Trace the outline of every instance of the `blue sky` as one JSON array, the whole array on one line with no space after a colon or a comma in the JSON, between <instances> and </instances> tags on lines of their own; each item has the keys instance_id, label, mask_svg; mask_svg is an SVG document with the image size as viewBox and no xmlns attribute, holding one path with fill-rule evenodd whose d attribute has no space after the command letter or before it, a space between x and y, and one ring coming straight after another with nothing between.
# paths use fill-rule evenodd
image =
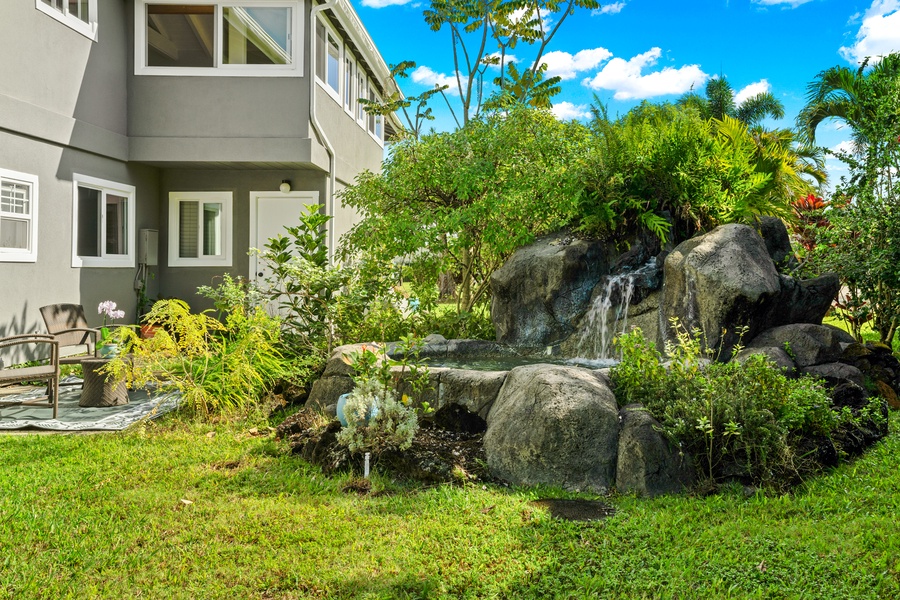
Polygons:
<instances>
[{"instance_id":1,"label":"blue sky","mask_svg":"<svg viewBox=\"0 0 900 600\"><path fill-rule=\"evenodd\" d=\"M604 3L599 11L579 10L567 18L545 54L550 74L563 76L562 93L554 99L554 111L562 118L584 118L595 94L608 106L611 115L623 114L643 99L654 101L674 100L692 87L700 92L710 77L725 75L739 98L760 91L771 91L785 106L787 116L775 125L790 126L804 103L806 86L820 71L836 65L854 66L866 56L900 50L900 0L618 0ZM416 0L351 0L387 63L414 60L419 68L410 79L399 81L405 94L414 96L453 75L454 69L449 31L431 32L421 15L427 4ZM818 130L818 143L831 148L847 142L848 136L838 125L825 123ZM432 126L446 130L453 124L446 110L434 103L438 118ZM520 46L513 53L520 62L530 66L535 54ZM836 180L844 169L834 160L828 162L832 180Z\"/></svg>"}]
</instances>

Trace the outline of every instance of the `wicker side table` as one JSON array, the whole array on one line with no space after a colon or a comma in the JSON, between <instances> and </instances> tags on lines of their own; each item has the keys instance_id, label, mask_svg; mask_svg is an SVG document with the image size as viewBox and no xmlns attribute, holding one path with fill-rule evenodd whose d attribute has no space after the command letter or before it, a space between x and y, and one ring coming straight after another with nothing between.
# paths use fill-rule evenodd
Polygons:
<instances>
[{"instance_id":1,"label":"wicker side table","mask_svg":"<svg viewBox=\"0 0 900 600\"><path fill-rule=\"evenodd\" d=\"M81 361L83 372L83 387L79 407L108 407L128 404L128 397L127 388L124 380L110 382L106 380L106 374L98 371L105 365L110 362L110 359L102 358L88 358Z\"/></svg>"}]
</instances>

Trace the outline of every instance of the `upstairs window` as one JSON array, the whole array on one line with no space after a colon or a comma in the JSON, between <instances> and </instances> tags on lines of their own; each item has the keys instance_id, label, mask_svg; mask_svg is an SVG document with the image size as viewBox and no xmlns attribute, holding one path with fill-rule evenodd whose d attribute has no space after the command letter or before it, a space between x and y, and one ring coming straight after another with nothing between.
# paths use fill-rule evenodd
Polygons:
<instances>
[{"instance_id":1,"label":"upstairs window","mask_svg":"<svg viewBox=\"0 0 900 600\"><path fill-rule=\"evenodd\" d=\"M298 76L302 74L297 32L301 30L299 4L295 2L270 2L251 0L184 4L163 0L139 0L136 12L136 72L140 74L187 75Z\"/></svg>"},{"instance_id":2,"label":"upstairs window","mask_svg":"<svg viewBox=\"0 0 900 600\"><path fill-rule=\"evenodd\" d=\"M134 267L135 208L134 203L135 187L81 175L74 175L73 259L72 267Z\"/></svg>"},{"instance_id":3,"label":"upstairs window","mask_svg":"<svg viewBox=\"0 0 900 600\"><path fill-rule=\"evenodd\" d=\"M92 40L96 41L97 25L97 0L36 0L36 8Z\"/></svg>"},{"instance_id":4,"label":"upstairs window","mask_svg":"<svg viewBox=\"0 0 900 600\"><path fill-rule=\"evenodd\" d=\"M354 114L356 98L354 95L355 71L355 63L349 53L347 53L344 62L344 91L343 95L344 101L344 108L350 115Z\"/></svg>"},{"instance_id":5,"label":"upstairs window","mask_svg":"<svg viewBox=\"0 0 900 600\"><path fill-rule=\"evenodd\" d=\"M370 112L368 115L368 132L381 142L383 139L383 115ZM371 102L380 103L381 101L380 97L376 94L374 90L369 90L369 99Z\"/></svg>"},{"instance_id":6,"label":"upstairs window","mask_svg":"<svg viewBox=\"0 0 900 600\"><path fill-rule=\"evenodd\" d=\"M320 18L316 24L316 77L323 86L337 101L340 97L340 90L341 78L340 74L341 62L341 45L337 36Z\"/></svg>"},{"instance_id":7,"label":"upstairs window","mask_svg":"<svg viewBox=\"0 0 900 600\"><path fill-rule=\"evenodd\" d=\"M37 176L0 169L0 262L37 262Z\"/></svg>"}]
</instances>

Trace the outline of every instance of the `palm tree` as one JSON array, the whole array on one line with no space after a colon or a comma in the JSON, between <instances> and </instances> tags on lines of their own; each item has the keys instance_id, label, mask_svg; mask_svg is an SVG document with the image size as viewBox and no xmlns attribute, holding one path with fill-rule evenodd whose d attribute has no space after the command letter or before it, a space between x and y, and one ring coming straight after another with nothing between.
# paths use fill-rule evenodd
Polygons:
<instances>
[{"instance_id":1,"label":"palm tree","mask_svg":"<svg viewBox=\"0 0 900 600\"><path fill-rule=\"evenodd\" d=\"M814 81L809 84L807 92L807 103L797 117L797 126L803 140L811 144L815 143L816 130L820 123L827 119L832 118L843 120L852 130L855 153L860 154L872 140L865 124L871 121L877 108L877 100L885 95L889 86L900 77L900 53L894 53L883 57L881 61L868 70L870 59L866 59L856 70L842 66L836 66L820 72Z\"/></svg>"},{"instance_id":2,"label":"palm tree","mask_svg":"<svg viewBox=\"0 0 900 600\"><path fill-rule=\"evenodd\" d=\"M784 118L784 108L781 102L770 92L762 92L746 99L739 104L735 104L735 92L725 77L718 77L707 82L704 96L694 93L688 93L681 97L677 103L682 106L692 106L697 108L703 118L721 120L726 116L737 119L747 126L758 126L767 117L778 119Z\"/></svg>"}]
</instances>

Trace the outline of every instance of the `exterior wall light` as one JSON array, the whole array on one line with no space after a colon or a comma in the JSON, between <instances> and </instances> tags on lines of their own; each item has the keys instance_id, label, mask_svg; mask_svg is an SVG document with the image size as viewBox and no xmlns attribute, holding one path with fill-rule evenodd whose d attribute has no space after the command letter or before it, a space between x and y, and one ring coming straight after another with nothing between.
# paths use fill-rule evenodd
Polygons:
<instances>
[{"instance_id":1,"label":"exterior wall light","mask_svg":"<svg viewBox=\"0 0 900 600\"><path fill-rule=\"evenodd\" d=\"M280 191L283 193L287 193L291 191L291 184L290 180L286 179L283 179L279 187Z\"/></svg>"}]
</instances>

